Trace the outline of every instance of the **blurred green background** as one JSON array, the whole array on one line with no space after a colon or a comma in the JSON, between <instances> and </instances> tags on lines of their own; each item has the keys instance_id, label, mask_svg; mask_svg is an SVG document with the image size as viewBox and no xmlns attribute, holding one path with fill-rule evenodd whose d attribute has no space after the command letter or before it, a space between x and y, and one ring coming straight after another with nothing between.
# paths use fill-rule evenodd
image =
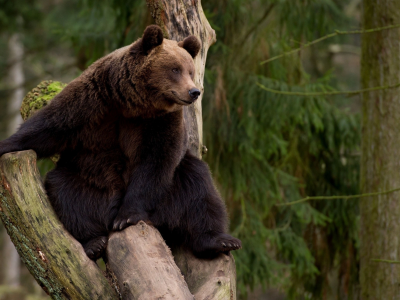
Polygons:
<instances>
[{"instance_id":1,"label":"blurred green background","mask_svg":"<svg viewBox=\"0 0 400 300\"><path fill-rule=\"evenodd\" d=\"M242 240L243 249L234 253L237 269L238 292L241 299L359 299L358 204L356 200L315 201L289 206L277 206L274 204L295 201L306 196L359 194L360 126L361 101L359 96L290 96L263 91L256 83L278 90L303 92L359 90L360 35L343 35L321 42L294 54L260 65L261 61L285 52L337 30L352 30L360 28L361 5L359 0L202 0L202 6L211 25L217 34L217 42L209 49L205 79L205 94L203 100L204 142L209 151L204 159L209 164L218 187L226 202L231 220L230 229L232 234ZM147 25L154 23L144 0L32 0L10 1L0 0L0 139L4 139L16 129L12 126L18 112L12 109L25 94L42 80L51 79L68 83L94 61L117 48L130 44L140 36ZM46 297L24 267L20 265L16 281L10 282L10 276L15 270L1 269L0 285L0 299L38 299ZM10 259L5 249L7 243L5 238L2 242L2 260Z\"/></svg>"}]
</instances>

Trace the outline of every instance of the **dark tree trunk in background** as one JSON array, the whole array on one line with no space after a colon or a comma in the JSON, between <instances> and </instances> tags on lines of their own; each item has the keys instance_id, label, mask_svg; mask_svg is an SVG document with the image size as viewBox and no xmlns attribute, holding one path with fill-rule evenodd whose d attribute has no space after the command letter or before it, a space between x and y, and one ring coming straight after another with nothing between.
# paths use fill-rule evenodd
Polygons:
<instances>
[{"instance_id":1,"label":"dark tree trunk in background","mask_svg":"<svg viewBox=\"0 0 400 300\"><path fill-rule=\"evenodd\" d=\"M361 291L361 299L365 300L388 299L400 299L400 265L374 261L373 259L400 260L400 193L396 192L368 198L360 199L361 223L360 273ZM398 88L371 92L363 94L363 118L361 176L361 189L363 193L383 191L400 187L400 92ZM363 88L396 84L400 82L400 28L362 35L362 67L361 72ZM391 25L398 24L400 20L400 1L384 0L364 0L363 23L364 29L376 28Z\"/></svg>"}]
</instances>

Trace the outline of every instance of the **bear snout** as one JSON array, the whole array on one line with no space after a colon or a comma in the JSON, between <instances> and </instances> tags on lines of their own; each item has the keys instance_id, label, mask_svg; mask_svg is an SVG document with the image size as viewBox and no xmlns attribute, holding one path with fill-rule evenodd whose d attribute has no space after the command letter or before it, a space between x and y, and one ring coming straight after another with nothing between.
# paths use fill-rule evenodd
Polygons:
<instances>
[{"instance_id":1,"label":"bear snout","mask_svg":"<svg viewBox=\"0 0 400 300\"><path fill-rule=\"evenodd\" d=\"M189 90L189 94L191 98L194 102L195 99L196 101L197 99L201 93L199 89L195 88L193 88Z\"/></svg>"}]
</instances>

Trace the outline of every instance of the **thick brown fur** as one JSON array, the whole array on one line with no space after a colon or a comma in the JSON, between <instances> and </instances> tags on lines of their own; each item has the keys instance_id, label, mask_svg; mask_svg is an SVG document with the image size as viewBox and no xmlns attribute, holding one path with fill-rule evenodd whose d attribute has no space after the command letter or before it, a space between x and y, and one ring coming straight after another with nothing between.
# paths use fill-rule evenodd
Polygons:
<instances>
[{"instance_id":1,"label":"thick brown fur","mask_svg":"<svg viewBox=\"0 0 400 300\"><path fill-rule=\"evenodd\" d=\"M224 204L215 188L207 165L189 152L187 143L183 115L183 106L193 103L201 92L193 84L194 68L193 59L201 47L196 37L189 37L179 44L174 41L163 39L161 29L153 24L145 30L143 37L131 45L117 50L93 63L83 74L74 80L45 107L25 122L16 134L0 143L0 156L8 152L34 149L40 158L61 154L55 169L48 173L45 184L46 190L56 213L66 228L83 245L88 256L95 259L102 255L105 248L109 231L120 230L141 220L149 221L158 228L169 243L182 243L190 248L199 256L212 256L218 253L241 248L241 242L227 234L227 218Z\"/></svg>"}]
</instances>

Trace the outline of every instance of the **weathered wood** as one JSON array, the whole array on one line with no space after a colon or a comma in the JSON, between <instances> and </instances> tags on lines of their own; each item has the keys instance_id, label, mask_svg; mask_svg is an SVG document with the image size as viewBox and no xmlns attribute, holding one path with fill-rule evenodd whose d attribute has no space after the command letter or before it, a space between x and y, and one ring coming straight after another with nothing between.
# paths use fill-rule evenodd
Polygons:
<instances>
[{"instance_id":1,"label":"weathered wood","mask_svg":"<svg viewBox=\"0 0 400 300\"><path fill-rule=\"evenodd\" d=\"M228 299L226 300L236 299L236 272L234 259L231 253L230 255L221 254L216 258L211 260L205 259L197 259L191 252L178 249L173 251L176 263L182 272L191 292L194 294L196 300L221 299Z\"/></svg>"},{"instance_id":2,"label":"weathered wood","mask_svg":"<svg viewBox=\"0 0 400 300\"><path fill-rule=\"evenodd\" d=\"M175 263L170 250L165 243L160 234L154 227L148 225L141 220L136 226L132 226L120 232L115 232L110 236L107 250L109 267L115 275L119 283L122 299L172 299L181 300L194 299L179 269Z\"/></svg>"},{"instance_id":3,"label":"weathered wood","mask_svg":"<svg viewBox=\"0 0 400 300\"><path fill-rule=\"evenodd\" d=\"M118 299L117 295L96 264L87 257L80 243L73 238L64 228L56 216L48 200L36 166L36 155L34 151L27 151L5 154L0 159L0 216L21 258L31 273L43 289L54 299Z\"/></svg>"}]
</instances>

